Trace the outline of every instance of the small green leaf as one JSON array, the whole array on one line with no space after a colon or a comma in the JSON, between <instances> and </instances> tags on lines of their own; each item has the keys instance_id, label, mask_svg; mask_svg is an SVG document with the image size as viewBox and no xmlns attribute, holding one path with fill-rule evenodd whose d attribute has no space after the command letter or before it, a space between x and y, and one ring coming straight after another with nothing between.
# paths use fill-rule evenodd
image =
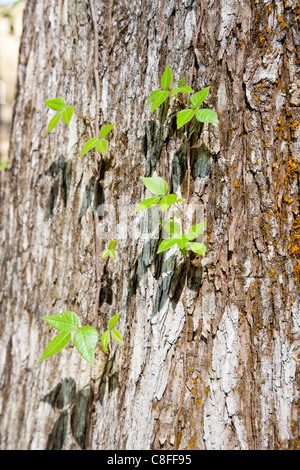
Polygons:
<instances>
[{"instance_id":1,"label":"small green leaf","mask_svg":"<svg viewBox=\"0 0 300 470\"><path fill-rule=\"evenodd\" d=\"M179 235L181 231L181 228L179 223L178 222L170 221L165 221L167 222L162 222L162 225L165 231L169 233L172 237L175 235Z\"/></svg>"},{"instance_id":2,"label":"small green leaf","mask_svg":"<svg viewBox=\"0 0 300 470\"><path fill-rule=\"evenodd\" d=\"M183 257L185 257L188 251L188 244L186 247L182 249L180 247L180 251Z\"/></svg>"},{"instance_id":3,"label":"small green leaf","mask_svg":"<svg viewBox=\"0 0 300 470\"><path fill-rule=\"evenodd\" d=\"M186 235L189 240L193 240L198 237L201 232L202 231L206 224L206 222L204 222L194 225L191 226L187 234Z\"/></svg>"},{"instance_id":4,"label":"small green leaf","mask_svg":"<svg viewBox=\"0 0 300 470\"><path fill-rule=\"evenodd\" d=\"M170 96L173 96L177 94L179 91L180 93L181 88L179 87L172 89L170 94L172 95Z\"/></svg>"},{"instance_id":5,"label":"small green leaf","mask_svg":"<svg viewBox=\"0 0 300 470\"><path fill-rule=\"evenodd\" d=\"M108 256L110 250L108 249L106 249L102 251L101 258L103 259L107 256Z\"/></svg>"},{"instance_id":6,"label":"small green leaf","mask_svg":"<svg viewBox=\"0 0 300 470\"><path fill-rule=\"evenodd\" d=\"M201 110L197 110L195 114L197 120L201 122L208 123L215 123L219 122L216 114L214 111L207 109L199 109Z\"/></svg>"},{"instance_id":7,"label":"small green leaf","mask_svg":"<svg viewBox=\"0 0 300 470\"><path fill-rule=\"evenodd\" d=\"M59 331L65 332L69 332L75 330L79 325L79 319L77 315L73 312L71 311L67 311L65 312L64 312L47 317L41 317L41 319L45 321L51 326L55 328Z\"/></svg>"},{"instance_id":8,"label":"small green leaf","mask_svg":"<svg viewBox=\"0 0 300 470\"><path fill-rule=\"evenodd\" d=\"M181 78L183 79L180 79L178 86L181 87L183 87L185 82L185 77Z\"/></svg>"},{"instance_id":9,"label":"small green leaf","mask_svg":"<svg viewBox=\"0 0 300 470\"><path fill-rule=\"evenodd\" d=\"M195 113L195 111L190 109L180 111L177 115L177 129L181 128L181 127L192 119Z\"/></svg>"},{"instance_id":10,"label":"small green leaf","mask_svg":"<svg viewBox=\"0 0 300 470\"><path fill-rule=\"evenodd\" d=\"M180 88L180 92L184 94L185 93L193 93L193 91L191 87L189 86L184 86Z\"/></svg>"},{"instance_id":11,"label":"small green leaf","mask_svg":"<svg viewBox=\"0 0 300 470\"><path fill-rule=\"evenodd\" d=\"M111 131L115 124L111 124L103 126L100 132L100 134L99 138L102 139L106 137Z\"/></svg>"},{"instance_id":12,"label":"small green leaf","mask_svg":"<svg viewBox=\"0 0 300 470\"><path fill-rule=\"evenodd\" d=\"M155 109L159 107L167 98L169 95L169 91L159 91L161 92L157 93L153 101L151 108L151 113L153 113Z\"/></svg>"},{"instance_id":13,"label":"small green leaf","mask_svg":"<svg viewBox=\"0 0 300 470\"><path fill-rule=\"evenodd\" d=\"M0 171L4 170L7 166L9 161L10 160L7 160L3 161L0 165Z\"/></svg>"},{"instance_id":14,"label":"small green leaf","mask_svg":"<svg viewBox=\"0 0 300 470\"><path fill-rule=\"evenodd\" d=\"M45 101L44 102L49 108L54 110L57 111L64 111L62 110L66 107L66 103L64 99L60 97L58 97L53 99Z\"/></svg>"},{"instance_id":15,"label":"small green leaf","mask_svg":"<svg viewBox=\"0 0 300 470\"><path fill-rule=\"evenodd\" d=\"M161 81L161 85L164 90L168 90L169 87L171 83L172 79L172 74L169 66L167 66L162 76Z\"/></svg>"},{"instance_id":16,"label":"small green leaf","mask_svg":"<svg viewBox=\"0 0 300 470\"><path fill-rule=\"evenodd\" d=\"M62 113L62 118L67 125L69 126L70 121L72 117L74 110L73 106L68 106L70 107L65 108Z\"/></svg>"},{"instance_id":17,"label":"small green leaf","mask_svg":"<svg viewBox=\"0 0 300 470\"><path fill-rule=\"evenodd\" d=\"M190 107L194 109L200 106L205 99L208 93L210 86L209 86L204 89L194 94L190 97Z\"/></svg>"},{"instance_id":18,"label":"small green leaf","mask_svg":"<svg viewBox=\"0 0 300 470\"><path fill-rule=\"evenodd\" d=\"M156 197L154 198L149 198L143 201L142 200L135 209L134 212L136 212L147 209L155 205L160 201L161 197Z\"/></svg>"},{"instance_id":19,"label":"small green leaf","mask_svg":"<svg viewBox=\"0 0 300 470\"><path fill-rule=\"evenodd\" d=\"M93 139L90 139L86 142L84 147L80 155L81 156L82 156L90 150L96 146L99 141L99 139L95 138L91 138Z\"/></svg>"},{"instance_id":20,"label":"small green leaf","mask_svg":"<svg viewBox=\"0 0 300 470\"><path fill-rule=\"evenodd\" d=\"M71 338L71 334L68 332L63 332L65 333L60 333L51 340L43 355L38 362L39 363L43 360L61 351L68 343Z\"/></svg>"},{"instance_id":21,"label":"small green leaf","mask_svg":"<svg viewBox=\"0 0 300 470\"><path fill-rule=\"evenodd\" d=\"M114 241L110 241L109 245L109 249L113 249L116 245L118 241L119 240L112 240Z\"/></svg>"},{"instance_id":22,"label":"small green leaf","mask_svg":"<svg viewBox=\"0 0 300 470\"><path fill-rule=\"evenodd\" d=\"M109 249L108 256L114 259L116 258L115 250L111 249L110 251Z\"/></svg>"},{"instance_id":23,"label":"small green leaf","mask_svg":"<svg viewBox=\"0 0 300 470\"><path fill-rule=\"evenodd\" d=\"M61 113L58 113L53 116L48 125L47 130L45 135L46 135L53 129L54 129L59 122L61 118Z\"/></svg>"},{"instance_id":24,"label":"small green leaf","mask_svg":"<svg viewBox=\"0 0 300 470\"><path fill-rule=\"evenodd\" d=\"M104 332L101 337L101 343L104 351L106 354L107 347L109 343L110 333L110 331L108 330Z\"/></svg>"},{"instance_id":25,"label":"small green leaf","mask_svg":"<svg viewBox=\"0 0 300 470\"><path fill-rule=\"evenodd\" d=\"M121 312L118 313L111 318L108 323L108 327L111 331L115 327L117 323Z\"/></svg>"},{"instance_id":26,"label":"small green leaf","mask_svg":"<svg viewBox=\"0 0 300 470\"><path fill-rule=\"evenodd\" d=\"M177 240L178 239L172 238L166 238L168 239L164 239L160 244L159 248L157 252L157 254L170 248L176 244Z\"/></svg>"},{"instance_id":27,"label":"small green leaf","mask_svg":"<svg viewBox=\"0 0 300 470\"><path fill-rule=\"evenodd\" d=\"M152 91L145 105L146 106L148 106L155 98L158 94L159 92L160 94L161 90L156 90Z\"/></svg>"},{"instance_id":28,"label":"small green leaf","mask_svg":"<svg viewBox=\"0 0 300 470\"><path fill-rule=\"evenodd\" d=\"M112 339L123 344L124 344L120 333L119 331L114 329L110 331Z\"/></svg>"},{"instance_id":29,"label":"small green leaf","mask_svg":"<svg viewBox=\"0 0 300 470\"><path fill-rule=\"evenodd\" d=\"M206 247L204 244L200 243L197 243L191 242L193 243L190 243L191 250L196 253L200 254L205 257Z\"/></svg>"},{"instance_id":30,"label":"small green leaf","mask_svg":"<svg viewBox=\"0 0 300 470\"><path fill-rule=\"evenodd\" d=\"M145 185L147 189L149 189L153 194L158 195L166 195L167 193L167 185L166 181L159 177L141 177L141 178Z\"/></svg>"},{"instance_id":31,"label":"small green leaf","mask_svg":"<svg viewBox=\"0 0 300 470\"><path fill-rule=\"evenodd\" d=\"M184 249L189 242L189 240L184 233L180 237L176 238L176 242L180 249Z\"/></svg>"},{"instance_id":32,"label":"small green leaf","mask_svg":"<svg viewBox=\"0 0 300 470\"><path fill-rule=\"evenodd\" d=\"M98 142L96 145L96 150L101 153L105 153L107 152L108 142L107 140L103 139L99 141Z\"/></svg>"},{"instance_id":33,"label":"small green leaf","mask_svg":"<svg viewBox=\"0 0 300 470\"><path fill-rule=\"evenodd\" d=\"M177 199L177 195L175 194L170 194L162 198L160 202L159 201L159 206L162 212L163 212L169 208L173 203L175 203Z\"/></svg>"},{"instance_id":34,"label":"small green leaf","mask_svg":"<svg viewBox=\"0 0 300 470\"><path fill-rule=\"evenodd\" d=\"M96 329L88 326L85 326L75 331L73 338L74 344L78 351L82 356L83 358L89 362L92 367L93 365L93 359L95 350L98 340L98 333Z\"/></svg>"}]
</instances>

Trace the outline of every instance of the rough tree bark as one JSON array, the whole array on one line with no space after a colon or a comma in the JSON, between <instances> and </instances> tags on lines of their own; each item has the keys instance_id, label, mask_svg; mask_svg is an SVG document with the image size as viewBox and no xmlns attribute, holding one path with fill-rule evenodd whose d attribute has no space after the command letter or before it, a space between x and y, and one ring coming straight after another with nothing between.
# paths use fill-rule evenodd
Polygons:
<instances>
[{"instance_id":1,"label":"rough tree bark","mask_svg":"<svg viewBox=\"0 0 300 470\"><path fill-rule=\"evenodd\" d=\"M94 179L92 156L78 157L85 141L92 136L89 127L80 118L72 119L69 132L62 124L44 138L48 118L43 100L62 95L78 111L93 118L99 108L101 123L116 122L109 153L102 164L98 203L112 203L120 222L126 203L134 205L146 196L139 176L162 176L178 194L186 194L186 151L182 134L177 130L167 105L155 116L143 105L168 63L176 79L186 76L189 83L194 76L195 90L211 85L208 103L218 114L220 125L196 126L191 140L192 182L191 201L201 205L206 226L207 257L192 259L188 285L188 310L187 381L183 385L184 310L182 300L185 265L177 251L155 255L159 240L119 239L117 261L104 262L99 315L101 331L111 316L121 310L120 329L126 345L115 347L102 381L93 420L92 449L174 449L175 427L182 386L185 390L184 404L179 420L179 449L299 449L299 366L298 358L300 326L299 303L300 257L299 170L299 81L295 78L299 67L299 3L291 0L183 0L95 0L99 39L99 70L101 94L98 102L94 77L94 33L88 0L33 0L27 2L20 52L17 95L12 126L9 167L1 177L1 449L84 449L89 423L89 367L73 347L36 365L53 332L39 317L73 309L86 324L93 324L97 289L95 278L93 211ZM128 228L143 221L142 216L128 214ZM96 366L100 374L104 357L98 356Z\"/></svg>"}]
</instances>

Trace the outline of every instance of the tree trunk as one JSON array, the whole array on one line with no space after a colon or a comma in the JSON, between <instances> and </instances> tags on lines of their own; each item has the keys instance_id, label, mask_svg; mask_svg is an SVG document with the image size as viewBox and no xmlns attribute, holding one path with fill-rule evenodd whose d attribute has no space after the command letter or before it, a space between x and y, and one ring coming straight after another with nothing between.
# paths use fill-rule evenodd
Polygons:
<instances>
[{"instance_id":1,"label":"tree trunk","mask_svg":"<svg viewBox=\"0 0 300 470\"><path fill-rule=\"evenodd\" d=\"M100 94L96 90L94 57L95 33L88 0L34 0L26 2L18 75L18 87L12 127L9 166L1 176L1 449L67 449L86 448L89 424L93 422L91 448L96 449L174 449L178 440L179 449L299 449L299 294L300 266L299 163L299 85L296 79L299 61L299 6L293 0L226 0L147 0L113 1L95 0L98 35ZM186 195L186 150L182 131L176 131L173 101L152 115L144 102L155 87L168 63L176 82L185 75L196 91L210 85L207 104L218 113L219 124L195 126L191 139L191 203L198 206L207 224L204 241L207 245L206 257L192 257L188 280L187 304L189 321L186 327L183 297L186 264L179 251L173 250L156 255L159 240L134 236L140 228L155 227L155 217L148 222L144 213L132 214L133 207L147 196L139 176L162 176L178 194ZM95 281L94 192L97 188L96 207L101 203L100 225L101 249L105 249L108 239L119 239L116 260L103 259L99 319L100 335L111 316L121 311L119 326L125 345L113 345L111 358L104 371L104 359L99 351L95 364L96 388L100 390L92 420L89 412L90 368L73 346L37 365L54 331L39 318L71 309L80 316L82 324L94 325L97 285ZM75 115L69 129L61 123L45 137L48 117L44 101L62 95L78 112L93 119L99 109L101 123L116 123L96 186L92 153L79 157L85 142L92 137L88 124ZM182 363L186 328L188 333L187 364ZM179 407L182 389L184 394L182 411ZM127 234L119 231L127 226Z\"/></svg>"}]
</instances>

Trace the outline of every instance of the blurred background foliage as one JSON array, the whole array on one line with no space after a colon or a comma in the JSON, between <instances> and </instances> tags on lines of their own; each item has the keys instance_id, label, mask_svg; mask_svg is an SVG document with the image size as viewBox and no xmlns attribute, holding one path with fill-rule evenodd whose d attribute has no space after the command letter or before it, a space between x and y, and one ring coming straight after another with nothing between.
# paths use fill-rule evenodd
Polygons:
<instances>
[{"instance_id":1,"label":"blurred background foliage","mask_svg":"<svg viewBox=\"0 0 300 470\"><path fill-rule=\"evenodd\" d=\"M10 131L16 87L17 72L19 49L20 40L22 31L22 22L25 0L20 0L16 2L9 2L0 0L0 164L4 162L8 159Z\"/></svg>"}]
</instances>

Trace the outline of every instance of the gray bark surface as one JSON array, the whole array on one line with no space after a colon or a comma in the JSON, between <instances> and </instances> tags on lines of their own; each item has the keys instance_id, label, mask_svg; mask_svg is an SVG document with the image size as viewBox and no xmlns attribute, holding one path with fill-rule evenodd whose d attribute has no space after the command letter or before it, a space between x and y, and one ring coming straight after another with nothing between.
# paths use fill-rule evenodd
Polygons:
<instances>
[{"instance_id":1,"label":"gray bark surface","mask_svg":"<svg viewBox=\"0 0 300 470\"><path fill-rule=\"evenodd\" d=\"M94 224L93 220L94 166L92 155L79 156L85 142L92 137L89 126L81 118L73 117L69 129L61 123L45 138L48 116L44 100L61 96L79 112L93 119L99 107L101 123L116 123L101 170L98 203L110 204L115 209L117 223L128 220L128 237L109 232L109 239L119 239L116 260L103 261L99 324L102 333L110 316L122 311L119 323L125 346L115 345L100 388L93 423L92 449L174 449L175 425L182 387L186 387L184 405L179 421L179 449L299 449L299 373L300 325L299 292L300 270L299 162L299 6L295 1L217 0L151 0L109 1L95 0L99 38L99 70L101 93L98 103L94 77L94 34L88 0L31 0L26 5L18 71L18 86L11 137L9 167L1 176L1 272L0 449L84 449L90 420L88 415L90 368L73 346L36 365L55 332L39 318L71 309L79 315L83 324L93 325L96 299ZM155 256L159 241L130 237L132 231L148 224L155 229L155 218L145 223L144 214L125 212L147 197L140 176L162 176L178 194L186 195L186 153L182 131L176 132L175 104L166 105L152 116L144 104L151 91L159 86L159 78L168 63L176 81L186 75L188 84L195 70L195 91L211 85L207 104L218 113L219 125L197 125L191 138L192 183L191 202L198 204L207 223L204 241L207 245L207 256L192 258L188 286L188 321L187 382L183 384L184 307L182 301L185 263L176 249ZM95 366L95 376L102 375L104 359L99 351ZM101 249L108 243L100 229ZM109 222L111 215L104 213L100 223Z\"/></svg>"}]
</instances>

